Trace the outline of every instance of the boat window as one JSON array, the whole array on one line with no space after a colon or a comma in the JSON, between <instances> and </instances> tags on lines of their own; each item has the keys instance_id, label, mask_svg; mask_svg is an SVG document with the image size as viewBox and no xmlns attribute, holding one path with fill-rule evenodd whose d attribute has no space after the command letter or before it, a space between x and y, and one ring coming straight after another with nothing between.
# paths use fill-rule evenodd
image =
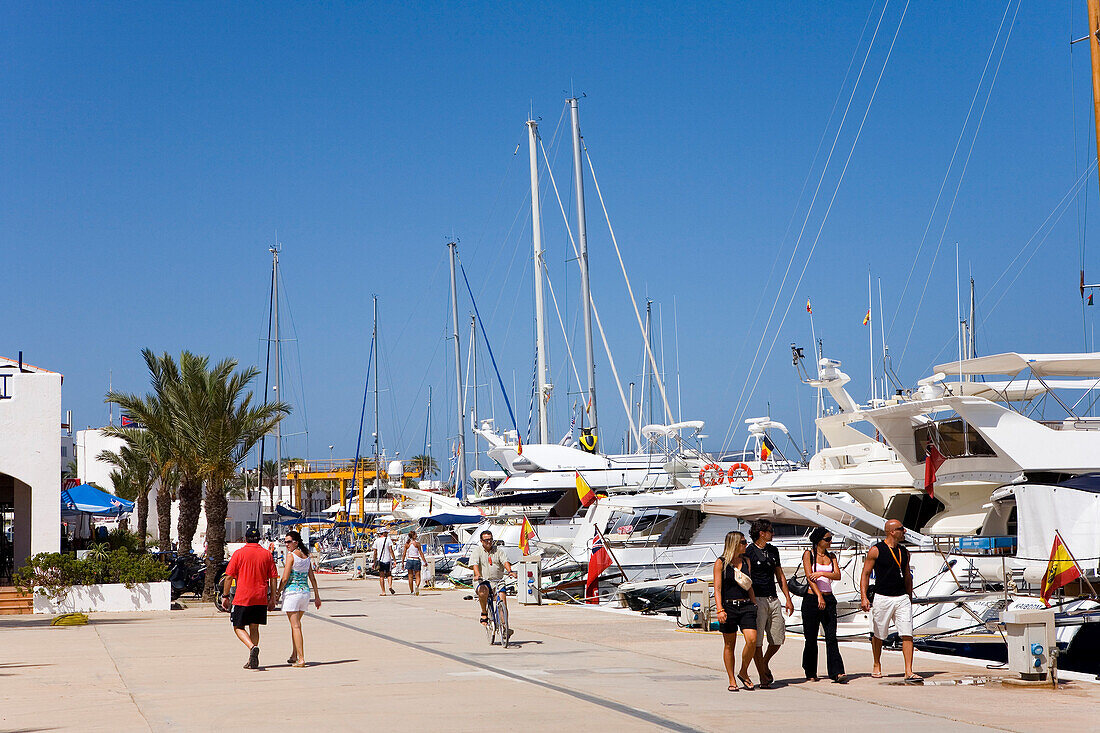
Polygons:
<instances>
[{"instance_id":1,"label":"boat window","mask_svg":"<svg viewBox=\"0 0 1100 733\"><path fill-rule=\"evenodd\" d=\"M943 420L919 427L914 430L916 462L924 462L926 455L925 445L931 440L945 458L973 457L978 456L996 456L996 454L979 432L960 418Z\"/></svg>"},{"instance_id":2,"label":"boat window","mask_svg":"<svg viewBox=\"0 0 1100 733\"><path fill-rule=\"evenodd\" d=\"M671 510L649 509L641 509L635 512L625 511L613 513L608 523L608 530L606 534L613 539L629 537L636 538L646 536L659 536L668 526L676 512Z\"/></svg>"}]
</instances>

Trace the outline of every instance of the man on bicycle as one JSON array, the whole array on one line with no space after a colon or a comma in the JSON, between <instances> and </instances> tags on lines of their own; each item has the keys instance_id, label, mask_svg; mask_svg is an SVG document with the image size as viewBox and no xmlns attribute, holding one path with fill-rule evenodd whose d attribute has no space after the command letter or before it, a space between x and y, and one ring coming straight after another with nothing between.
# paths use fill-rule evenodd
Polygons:
<instances>
[{"instance_id":1,"label":"man on bicycle","mask_svg":"<svg viewBox=\"0 0 1100 733\"><path fill-rule=\"evenodd\" d=\"M470 552L469 563L473 573L473 582L481 608L481 624L488 624L488 613L487 602L494 584L499 584L506 572L510 575L515 575L503 547L494 547L493 533L486 529L480 533L480 543ZM498 601L506 611L506 594L504 586L500 585L498 589Z\"/></svg>"}]
</instances>

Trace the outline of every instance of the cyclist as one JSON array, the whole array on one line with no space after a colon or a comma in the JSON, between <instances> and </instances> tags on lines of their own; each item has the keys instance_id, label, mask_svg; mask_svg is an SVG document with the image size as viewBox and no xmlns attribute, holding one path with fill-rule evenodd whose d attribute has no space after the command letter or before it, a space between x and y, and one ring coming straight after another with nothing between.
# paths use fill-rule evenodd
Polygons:
<instances>
[{"instance_id":1,"label":"cyclist","mask_svg":"<svg viewBox=\"0 0 1100 733\"><path fill-rule=\"evenodd\" d=\"M506 571L509 575L515 575L503 547L494 547L493 532L484 529L480 535L480 542L470 553L469 564L473 572L473 582L481 608L481 616L480 621L483 625L488 623L488 614L487 601L496 584L498 603L507 611L505 587L498 582L503 579ZM513 630L509 629L509 638Z\"/></svg>"}]
</instances>

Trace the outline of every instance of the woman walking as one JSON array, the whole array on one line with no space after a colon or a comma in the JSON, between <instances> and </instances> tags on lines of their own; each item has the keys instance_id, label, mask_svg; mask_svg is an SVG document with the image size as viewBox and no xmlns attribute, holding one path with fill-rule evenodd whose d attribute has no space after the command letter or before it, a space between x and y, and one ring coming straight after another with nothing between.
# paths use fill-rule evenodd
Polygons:
<instances>
[{"instance_id":1,"label":"woman walking","mask_svg":"<svg viewBox=\"0 0 1100 733\"><path fill-rule=\"evenodd\" d=\"M301 621L310 601L310 584L313 589L313 602L318 609L322 606L317 583L310 559L308 546L304 544L299 532L292 530L287 532L284 541L286 550L284 566L279 588L283 594L282 609L286 614L290 624L293 649L287 662L295 667L306 667Z\"/></svg>"},{"instance_id":2,"label":"woman walking","mask_svg":"<svg viewBox=\"0 0 1100 733\"><path fill-rule=\"evenodd\" d=\"M750 575L751 565L745 554L747 543L742 532L734 531L726 535L723 553L714 563L714 584L715 596L719 601L718 618L720 630L723 636L723 660L729 680L728 692L738 692L738 680L748 690L755 689L748 675L748 668L754 657L757 637L757 606ZM742 633L744 640L740 669L735 676L735 651L738 628Z\"/></svg>"},{"instance_id":3,"label":"woman walking","mask_svg":"<svg viewBox=\"0 0 1100 733\"><path fill-rule=\"evenodd\" d=\"M410 531L403 546L402 561L406 570L410 589L410 594L419 595L422 565L427 563L421 544L418 539L415 531ZM411 548L413 556L409 558Z\"/></svg>"},{"instance_id":4,"label":"woman walking","mask_svg":"<svg viewBox=\"0 0 1100 733\"><path fill-rule=\"evenodd\" d=\"M803 570L808 582L808 591L802 601L802 616L805 641L803 656L803 667L808 681L817 681L818 643L819 626L825 637L828 676L836 683L843 683L847 681L837 639L837 603L832 591L832 582L841 580L841 575L836 556L830 549L832 533L819 526L810 535L812 549L803 552Z\"/></svg>"}]
</instances>

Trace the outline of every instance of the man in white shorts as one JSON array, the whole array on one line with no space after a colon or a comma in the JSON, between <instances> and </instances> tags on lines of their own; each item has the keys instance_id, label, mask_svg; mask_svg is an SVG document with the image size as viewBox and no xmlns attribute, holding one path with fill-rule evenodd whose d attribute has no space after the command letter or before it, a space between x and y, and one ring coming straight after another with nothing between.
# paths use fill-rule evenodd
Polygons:
<instances>
[{"instance_id":1,"label":"man in white shorts","mask_svg":"<svg viewBox=\"0 0 1100 733\"><path fill-rule=\"evenodd\" d=\"M892 622L901 638L905 672L904 682L919 684L923 682L923 678L913 673L913 615L912 606L913 583L908 550L900 544L904 540L905 530L900 521L890 520L885 524L885 539L877 543L869 550L865 560L861 578L861 606L864 611L871 611L873 626L872 650L873 654L872 678L882 678L880 655L883 643L889 633ZM869 598L869 580L873 570L875 575L875 591L873 605Z\"/></svg>"}]
</instances>

